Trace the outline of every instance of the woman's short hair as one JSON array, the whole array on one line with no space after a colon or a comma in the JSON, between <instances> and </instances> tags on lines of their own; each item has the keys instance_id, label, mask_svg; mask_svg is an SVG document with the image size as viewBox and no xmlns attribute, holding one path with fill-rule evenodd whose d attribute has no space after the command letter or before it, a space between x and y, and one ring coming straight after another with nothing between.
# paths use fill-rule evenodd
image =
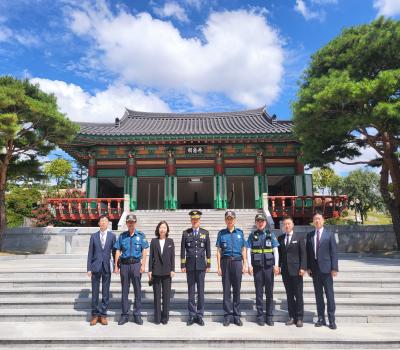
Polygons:
<instances>
[{"instance_id":1,"label":"woman's short hair","mask_svg":"<svg viewBox=\"0 0 400 350\"><path fill-rule=\"evenodd\" d=\"M162 224L165 224L167 228L166 237L168 237L169 231L169 227L168 223L164 220L163 220L159 222L155 230L155 233L156 237L160 238L160 236L159 229Z\"/></svg>"}]
</instances>

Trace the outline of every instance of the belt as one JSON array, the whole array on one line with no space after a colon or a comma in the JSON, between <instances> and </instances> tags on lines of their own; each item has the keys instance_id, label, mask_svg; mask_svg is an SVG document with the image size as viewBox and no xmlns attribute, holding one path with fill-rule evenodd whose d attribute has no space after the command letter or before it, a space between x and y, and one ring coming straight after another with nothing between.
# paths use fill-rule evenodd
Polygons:
<instances>
[{"instance_id":1,"label":"belt","mask_svg":"<svg viewBox=\"0 0 400 350\"><path fill-rule=\"evenodd\" d=\"M240 257L224 256L221 258L224 260L239 261L243 260L242 259L241 255Z\"/></svg>"},{"instance_id":2,"label":"belt","mask_svg":"<svg viewBox=\"0 0 400 350\"><path fill-rule=\"evenodd\" d=\"M258 254L269 253L273 253L273 249L267 248L269 249L251 249L251 253Z\"/></svg>"},{"instance_id":3,"label":"belt","mask_svg":"<svg viewBox=\"0 0 400 350\"><path fill-rule=\"evenodd\" d=\"M140 259L134 258L121 258L120 260L122 265L123 264L132 264L139 263L140 261Z\"/></svg>"}]
</instances>

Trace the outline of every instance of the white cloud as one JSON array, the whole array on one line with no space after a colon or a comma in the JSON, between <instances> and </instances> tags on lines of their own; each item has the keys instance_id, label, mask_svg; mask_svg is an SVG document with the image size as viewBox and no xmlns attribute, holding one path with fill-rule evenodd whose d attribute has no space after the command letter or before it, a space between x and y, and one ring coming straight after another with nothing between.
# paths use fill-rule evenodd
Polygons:
<instances>
[{"instance_id":1,"label":"white cloud","mask_svg":"<svg viewBox=\"0 0 400 350\"><path fill-rule=\"evenodd\" d=\"M284 50L282 42L276 30L268 24L263 13L255 10L244 10L213 12L202 27L200 37L184 38L173 23L153 18L149 13L130 14L123 10L113 15L108 8L95 8L81 7L70 12L70 28L78 35L86 35L91 39L95 53L89 54L100 59L105 69L118 75L120 79L130 84L180 92L190 91L195 94L222 93L233 101L249 107L253 107L274 102L278 96L283 73Z\"/></svg>"},{"instance_id":2,"label":"white cloud","mask_svg":"<svg viewBox=\"0 0 400 350\"><path fill-rule=\"evenodd\" d=\"M18 43L24 46L30 47L39 45L39 41L37 37L27 31L14 31L8 27L4 25L3 25L1 26L0 27L0 42Z\"/></svg>"},{"instance_id":3,"label":"white cloud","mask_svg":"<svg viewBox=\"0 0 400 350\"><path fill-rule=\"evenodd\" d=\"M322 5L326 5L337 4L338 2L338 0L312 0L310 1L314 4Z\"/></svg>"},{"instance_id":4,"label":"white cloud","mask_svg":"<svg viewBox=\"0 0 400 350\"><path fill-rule=\"evenodd\" d=\"M0 29L0 42L5 42L11 39L12 33L12 31L8 28L4 26L1 26Z\"/></svg>"},{"instance_id":5,"label":"white cloud","mask_svg":"<svg viewBox=\"0 0 400 350\"><path fill-rule=\"evenodd\" d=\"M294 6L295 11L299 12L306 20L317 19L323 20L324 16L324 14L323 12L315 11L310 10L306 4L304 0L296 0L295 7Z\"/></svg>"},{"instance_id":6,"label":"white cloud","mask_svg":"<svg viewBox=\"0 0 400 350\"><path fill-rule=\"evenodd\" d=\"M374 0L373 7L378 10L378 12L377 16L384 16L388 17L393 16L400 15L400 0Z\"/></svg>"},{"instance_id":7,"label":"white cloud","mask_svg":"<svg viewBox=\"0 0 400 350\"><path fill-rule=\"evenodd\" d=\"M33 78L30 82L39 84L41 89L48 93L53 93L56 97L61 111L66 114L72 121L89 122L113 122L115 117L122 117L125 107L134 110L160 112L168 112L170 110L167 104L157 96L151 93L147 93L139 89L133 89L126 85L118 83L108 86L106 90L97 92L93 95L83 90L80 86L62 81L37 78Z\"/></svg>"},{"instance_id":8,"label":"white cloud","mask_svg":"<svg viewBox=\"0 0 400 350\"><path fill-rule=\"evenodd\" d=\"M185 9L176 2L172 1L170 1L165 3L163 7L154 7L153 10L155 14L162 18L175 18L180 21L183 22L189 22Z\"/></svg>"}]
</instances>

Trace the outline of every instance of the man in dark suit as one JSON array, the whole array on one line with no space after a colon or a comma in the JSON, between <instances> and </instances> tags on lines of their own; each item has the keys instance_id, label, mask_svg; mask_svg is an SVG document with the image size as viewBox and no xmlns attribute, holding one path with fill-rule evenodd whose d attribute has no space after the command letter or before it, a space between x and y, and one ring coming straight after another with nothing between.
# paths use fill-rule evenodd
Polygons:
<instances>
[{"instance_id":1,"label":"man in dark suit","mask_svg":"<svg viewBox=\"0 0 400 350\"><path fill-rule=\"evenodd\" d=\"M99 218L99 231L91 235L89 245L87 261L87 275L91 278L92 286L92 318L90 322L91 326L96 325L99 320L102 325L107 325L107 311L109 303L109 293L111 276L113 269L113 249L116 239L115 235L108 230L109 219L104 215ZM100 307L99 305L99 297L100 279L102 282L102 299Z\"/></svg>"},{"instance_id":2,"label":"man in dark suit","mask_svg":"<svg viewBox=\"0 0 400 350\"><path fill-rule=\"evenodd\" d=\"M286 217L283 221L284 234L278 238L279 244L280 267L283 281L286 290L289 318L285 325L295 325L298 327L303 327L304 304L303 297L303 277L307 268L307 257L304 236L294 231L294 225L292 217Z\"/></svg>"},{"instance_id":3,"label":"man in dark suit","mask_svg":"<svg viewBox=\"0 0 400 350\"><path fill-rule=\"evenodd\" d=\"M154 320L155 324L160 324L160 322L165 325L168 323L169 317L169 310L171 290L171 278L175 276L175 250L173 238L168 238L169 228L167 221L161 221L157 226L155 233L157 237L152 239L150 244L149 267L148 276L153 285L154 299ZM162 299L162 310L161 307L161 297Z\"/></svg>"},{"instance_id":4,"label":"man in dark suit","mask_svg":"<svg viewBox=\"0 0 400 350\"><path fill-rule=\"evenodd\" d=\"M328 230L324 227L324 219L321 213L316 212L313 217L313 222L316 229L307 234L307 240L306 242L308 273L312 276L314 287L317 307L318 319L314 326L319 327L326 325L325 316L325 304L323 294L324 289L327 301L327 308L329 324L329 328L333 329L337 328L335 321L335 304L333 282L333 277L336 277L338 272L338 253L337 244L333 233Z\"/></svg>"},{"instance_id":5,"label":"man in dark suit","mask_svg":"<svg viewBox=\"0 0 400 350\"><path fill-rule=\"evenodd\" d=\"M181 242L181 271L187 273L188 295L188 304L189 318L186 325L190 326L197 322L200 326L204 326L203 315L204 317L204 296L205 274L210 271L211 259L211 251L210 240L208 231L200 227L200 220L202 213L198 210L193 210L189 212L191 220L192 227L184 231L183 232ZM195 295L196 285L197 287L197 310L196 308Z\"/></svg>"}]
</instances>

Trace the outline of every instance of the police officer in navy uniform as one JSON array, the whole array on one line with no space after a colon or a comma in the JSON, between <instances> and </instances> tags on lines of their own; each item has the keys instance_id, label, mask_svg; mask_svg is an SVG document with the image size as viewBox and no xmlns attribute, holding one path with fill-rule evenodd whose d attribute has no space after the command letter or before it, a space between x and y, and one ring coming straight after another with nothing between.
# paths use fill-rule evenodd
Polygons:
<instances>
[{"instance_id":1,"label":"police officer in navy uniform","mask_svg":"<svg viewBox=\"0 0 400 350\"><path fill-rule=\"evenodd\" d=\"M279 257L278 248L279 244L275 234L271 231L267 225L267 217L263 214L257 214L255 217L256 229L250 233L247 241L248 247L248 254L249 274L254 276L256 295L257 324L261 326L267 325L274 326L273 317L273 297L274 275L279 274ZM264 316L263 303L264 289L266 294L266 316Z\"/></svg>"},{"instance_id":2,"label":"police officer in navy uniform","mask_svg":"<svg viewBox=\"0 0 400 350\"><path fill-rule=\"evenodd\" d=\"M115 259L118 263L114 272L116 273L120 272L122 291L122 300L121 298L122 313L117 325L122 325L128 322L129 310L128 296L131 282L133 285L135 297L133 314L135 323L142 326L143 322L141 316L141 277L145 269L147 253L149 245L143 232L139 231L135 228L137 220L136 215L132 214L127 214L126 221L128 231L123 232L118 238L114 246L116 250L116 255Z\"/></svg>"},{"instance_id":3,"label":"police officer in navy uniform","mask_svg":"<svg viewBox=\"0 0 400 350\"><path fill-rule=\"evenodd\" d=\"M247 271L247 243L244 237L243 231L235 226L236 215L234 211L228 210L225 214L225 220L227 227L219 231L216 244L217 250L217 261L218 275L222 276L223 294L224 326L228 326L233 321L237 326L242 326L242 322L240 319L240 293L242 277ZM231 298L231 288L233 292L233 301Z\"/></svg>"},{"instance_id":4,"label":"police officer in navy uniform","mask_svg":"<svg viewBox=\"0 0 400 350\"><path fill-rule=\"evenodd\" d=\"M193 325L196 321L200 326L204 326L203 315L204 317L204 296L205 274L210 271L211 257L211 251L209 233L208 231L200 227L200 220L202 212L198 210L193 210L189 212L192 227L184 231L183 232L181 242L181 271L187 273L188 295L188 305L189 317L187 323L188 326ZM197 310L196 308L195 295L196 285L197 287Z\"/></svg>"}]
</instances>

